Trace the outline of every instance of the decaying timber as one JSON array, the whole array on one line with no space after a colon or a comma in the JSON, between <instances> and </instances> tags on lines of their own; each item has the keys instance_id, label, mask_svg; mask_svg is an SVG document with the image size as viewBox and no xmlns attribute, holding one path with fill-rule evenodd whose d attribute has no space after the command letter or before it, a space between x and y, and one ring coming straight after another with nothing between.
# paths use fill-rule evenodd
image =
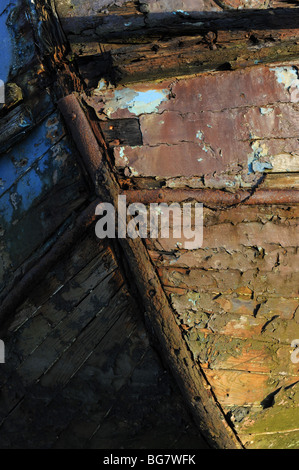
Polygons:
<instances>
[{"instance_id":1,"label":"decaying timber","mask_svg":"<svg viewBox=\"0 0 299 470\"><path fill-rule=\"evenodd\" d=\"M221 448L234 448L240 446L236 438L229 429L216 402L210 406L210 401L213 402L213 397L209 391L209 386L199 368L195 367L191 357L186 347L181 341L181 336L168 302L141 240L137 238L136 240L125 239L120 241L132 272L140 295L146 310L146 317L153 327L158 338L164 355L175 377L193 412L196 421L211 445L215 445ZM84 114L74 96L69 96L60 103L60 107L84 159L89 167L94 166L94 155L98 155L98 171L94 171L94 178L100 196L105 197L116 206L119 192L116 182L111 175L111 171L107 163L101 163L101 156L102 152L95 139L88 142L88 146L84 145L85 137L82 128L86 130L87 124ZM91 155L89 150L91 146L93 150Z\"/></svg>"},{"instance_id":2,"label":"decaying timber","mask_svg":"<svg viewBox=\"0 0 299 470\"><path fill-rule=\"evenodd\" d=\"M148 436L147 422L161 432L146 445L156 446L163 433L171 432L164 446L185 445L192 434L197 447L205 447L199 433L213 448L298 448L298 395L299 373L296 347L299 336L298 245L299 145L298 5L293 2L226 0L155 0L84 2L41 0L8 5L2 16L13 52L4 64L7 100L1 109L0 204L0 320L10 363L0 371L1 382L0 419L0 447L75 447L144 446ZM204 206L204 241L202 247L191 251L183 249L184 238L128 239L99 242L92 234L95 204L106 200L116 205L119 194L127 197L127 203L202 202ZM138 393L145 413L125 415L124 396L132 396L133 410L135 389L141 383L146 393ZM145 386L147 370L160 411L172 421L169 427L158 419L149 389ZM151 338L171 374L154 382L164 369L147 338ZM26 423L23 437L14 433L22 419ZM164 383L170 398L167 405L162 398ZM118 415L122 432L114 439ZM49 411L41 418L45 404Z\"/></svg>"}]
</instances>

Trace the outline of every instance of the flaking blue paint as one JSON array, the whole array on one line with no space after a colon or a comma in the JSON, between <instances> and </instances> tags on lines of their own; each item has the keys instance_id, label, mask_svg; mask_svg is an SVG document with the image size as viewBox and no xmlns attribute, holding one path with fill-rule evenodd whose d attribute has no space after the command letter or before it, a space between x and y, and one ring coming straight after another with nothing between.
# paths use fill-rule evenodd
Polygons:
<instances>
[{"instance_id":1,"label":"flaking blue paint","mask_svg":"<svg viewBox=\"0 0 299 470\"><path fill-rule=\"evenodd\" d=\"M0 47L1 51L0 72L0 78L5 84L7 81L13 57L13 43L11 35L9 29L7 25L7 21L10 13L17 3L9 0L1 0L0 5Z\"/></svg>"},{"instance_id":2,"label":"flaking blue paint","mask_svg":"<svg viewBox=\"0 0 299 470\"><path fill-rule=\"evenodd\" d=\"M21 210L26 211L31 207L35 199L42 193L45 183L42 179L40 175L36 172L36 169L32 169L32 170L25 174L21 180L17 183L16 187L16 191L21 197Z\"/></svg>"},{"instance_id":3,"label":"flaking blue paint","mask_svg":"<svg viewBox=\"0 0 299 470\"><path fill-rule=\"evenodd\" d=\"M21 142L17 144L6 154L1 155L0 162L0 173L3 184L0 188L0 198L3 193L8 190L15 181L23 175L34 163L39 158L47 152L52 145L56 142L64 135L64 131L56 113L54 113L51 117L46 119L43 123L27 135L27 137ZM49 121L58 123L55 126L49 127ZM50 135L53 136L55 135L55 139L51 140Z\"/></svg>"},{"instance_id":4,"label":"flaking blue paint","mask_svg":"<svg viewBox=\"0 0 299 470\"><path fill-rule=\"evenodd\" d=\"M46 195L49 190L55 186L56 182L69 175L70 169L66 170L66 160L71 151L69 147L66 136L62 141L58 143L59 149L58 154L53 152L51 148L27 171L0 197L0 224L8 225L7 226L31 209L33 205ZM78 170L74 167L74 174Z\"/></svg>"}]
</instances>

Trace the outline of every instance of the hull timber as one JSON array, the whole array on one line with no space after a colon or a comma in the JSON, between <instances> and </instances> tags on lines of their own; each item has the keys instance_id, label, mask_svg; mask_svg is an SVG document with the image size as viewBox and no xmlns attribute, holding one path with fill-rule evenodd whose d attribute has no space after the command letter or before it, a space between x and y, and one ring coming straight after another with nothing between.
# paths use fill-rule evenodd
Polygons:
<instances>
[{"instance_id":1,"label":"hull timber","mask_svg":"<svg viewBox=\"0 0 299 470\"><path fill-rule=\"evenodd\" d=\"M99 12L93 2L42 1L8 4L1 17L2 44L9 43L2 69L7 94L1 110L0 203L0 310L1 334L6 346L6 364L1 364L0 447L171 448L232 448L298 448L299 371L296 349L299 336L298 211L299 178L298 115L299 91L298 54L298 9L293 2L251 2L233 1L104 1ZM97 240L94 233L95 207L101 201L116 203L119 194L127 195L127 202L202 202L204 206L204 245L194 250L183 249L184 238ZM22 436L15 430L24 421Z\"/></svg>"}]
</instances>

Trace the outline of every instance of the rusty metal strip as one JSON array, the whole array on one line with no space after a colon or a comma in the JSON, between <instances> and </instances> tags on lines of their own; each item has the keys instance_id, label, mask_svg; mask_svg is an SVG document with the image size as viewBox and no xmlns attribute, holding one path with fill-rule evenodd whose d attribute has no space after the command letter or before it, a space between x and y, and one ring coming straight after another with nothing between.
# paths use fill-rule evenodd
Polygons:
<instances>
[{"instance_id":1,"label":"rusty metal strip","mask_svg":"<svg viewBox=\"0 0 299 470\"><path fill-rule=\"evenodd\" d=\"M120 193L126 196L128 204L138 202L146 204L163 202L167 203L174 202L183 202L187 200L192 200L206 205L223 206L227 207L241 204L248 205L287 205L299 203L299 190L291 189L261 189L253 192L240 190L234 193L220 190L208 189L168 189L159 189L125 190Z\"/></svg>"},{"instance_id":2,"label":"rusty metal strip","mask_svg":"<svg viewBox=\"0 0 299 470\"><path fill-rule=\"evenodd\" d=\"M84 210L80 213L73 226L65 231L58 240L42 258L39 262L30 269L26 273L20 280L16 279L14 284L9 292L4 299L0 307L0 320L1 330L5 331L6 324L13 316L15 309L24 301L35 284L44 277L54 264L63 256L86 231L95 219L95 208L100 201L96 199Z\"/></svg>"}]
</instances>

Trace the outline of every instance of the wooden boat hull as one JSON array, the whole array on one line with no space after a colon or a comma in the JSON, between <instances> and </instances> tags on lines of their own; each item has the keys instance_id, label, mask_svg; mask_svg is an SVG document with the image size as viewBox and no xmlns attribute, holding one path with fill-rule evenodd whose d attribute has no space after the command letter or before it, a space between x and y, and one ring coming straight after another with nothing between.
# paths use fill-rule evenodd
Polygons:
<instances>
[{"instance_id":1,"label":"wooden boat hull","mask_svg":"<svg viewBox=\"0 0 299 470\"><path fill-rule=\"evenodd\" d=\"M155 13L152 1L145 1L147 10L142 12L129 2L91 18L82 7L75 18L62 2L57 1L58 16L51 2L43 1L30 5L18 4L9 14L17 19L12 35L12 50L21 50L17 63L12 53L5 103L1 110L0 205L1 244L0 297L1 334L7 346L7 361L1 372L0 428L4 429L2 446L91 447L119 446L123 438L128 446L144 446L147 439L146 425L153 410L148 387L142 405L147 411L142 419L133 413L129 420L121 406L123 432L117 441L111 438L118 398L129 393L133 409L138 376L134 369L162 376L160 355L167 367L168 392L174 402L166 406L160 384L153 385L161 404L159 408L171 421L171 439L164 441L167 448L176 440L186 446L188 438L179 440L174 429L186 437L186 427L198 447L231 448L298 448L299 321L298 228L299 197L298 116L299 84L296 57L298 50L297 7L257 12L254 21L252 11L225 13L221 8L234 8L236 2L220 2L201 11ZM141 203L148 212L150 204L203 204L203 243L192 249L186 249L183 226L181 236L171 236L120 237L120 224L114 240L99 241L94 232L98 203L111 203L117 211L119 196L126 197L127 204ZM30 416L38 433L29 425L23 438L14 434L15 423ZM50 410L45 421L29 410L38 402ZM83 405L83 413L73 414L77 399ZM159 446L159 439L149 439L146 445ZM142 440L131 437L142 428ZM155 342L159 357L154 352L148 338ZM65 419L56 414L66 406ZM288 27L281 28L281 17L286 18ZM156 418L164 434L169 429ZM267 31L262 29L266 17L270 22ZM46 420L52 421L52 428L46 430ZM253 21L248 37L248 19ZM124 17L129 27L124 33ZM145 327L139 311L144 312ZM85 34L82 25L92 34Z\"/></svg>"}]
</instances>

